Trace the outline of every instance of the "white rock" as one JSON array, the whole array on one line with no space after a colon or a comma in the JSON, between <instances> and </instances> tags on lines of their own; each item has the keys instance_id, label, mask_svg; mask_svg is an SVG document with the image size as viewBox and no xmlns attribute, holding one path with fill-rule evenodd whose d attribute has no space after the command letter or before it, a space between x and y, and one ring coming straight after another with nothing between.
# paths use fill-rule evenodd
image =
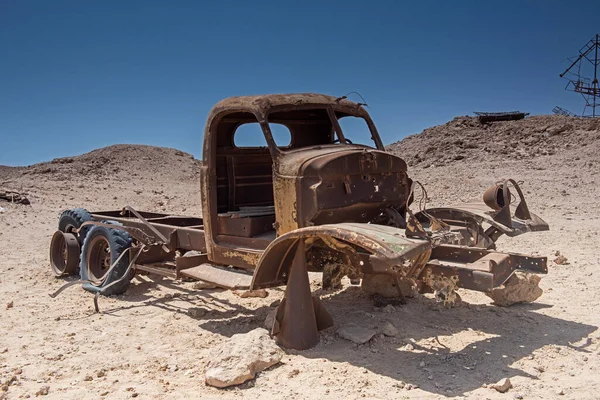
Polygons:
<instances>
[{"instance_id":1,"label":"white rock","mask_svg":"<svg viewBox=\"0 0 600 400\"><path fill-rule=\"evenodd\" d=\"M212 350L205 375L205 384L221 388L240 384L254 378L256 374L280 362L283 355L283 352L270 337L268 332L261 327L244 334L236 334Z\"/></svg>"},{"instance_id":2,"label":"white rock","mask_svg":"<svg viewBox=\"0 0 600 400\"><path fill-rule=\"evenodd\" d=\"M209 289L213 289L217 288L217 285L214 284L209 282L200 281L195 283L194 283L192 287L195 290Z\"/></svg>"},{"instance_id":3,"label":"white rock","mask_svg":"<svg viewBox=\"0 0 600 400\"><path fill-rule=\"evenodd\" d=\"M376 330L353 325L346 325L339 328L337 332L339 336L347 340L349 340L357 344L362 344L368 342L377 332Z\"/></svg>"}]
</instances>

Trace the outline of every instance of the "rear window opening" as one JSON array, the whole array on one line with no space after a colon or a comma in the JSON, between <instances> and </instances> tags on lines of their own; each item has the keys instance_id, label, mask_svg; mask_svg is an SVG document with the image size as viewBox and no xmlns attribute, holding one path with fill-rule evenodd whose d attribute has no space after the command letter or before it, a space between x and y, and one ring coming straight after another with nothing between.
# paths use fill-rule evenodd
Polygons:
<instances>
[{"instance_id":1,"label":"rear window opening","mask_svg":"<svg viewBox=\"0 0 600 400\"><path fill-rule=\"evenodd\" d=\"M245 123L237 127L233 140L236 147L248 148L249 147L267 147L267 142L261 127L257 121L252 123ZM276 123L269 123L269 126L276 145L283 148L290 146L292 138L290 130L284 125Z\"/></svg>"}]
</instances>

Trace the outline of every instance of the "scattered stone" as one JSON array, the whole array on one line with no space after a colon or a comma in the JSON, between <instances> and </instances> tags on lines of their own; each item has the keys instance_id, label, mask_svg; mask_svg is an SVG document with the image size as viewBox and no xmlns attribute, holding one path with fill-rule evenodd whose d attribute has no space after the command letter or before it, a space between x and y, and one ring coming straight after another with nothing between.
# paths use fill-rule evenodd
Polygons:
<instances>
[{"instance_id":1,"label":"scattered stone","mask_svg":"<svg viewBox=\"0 0 600 400\"><path fill-rule=\"evenodd\" d=\"M106 371L107 373L106 369L103 369L99 370L96 374L97 377L99 378L107 376L106 375Z\"/></svg>"},{"instance_id":2,"label":"scattered stone","mask_svg":"<svg viewBox=\"0 0 600 400\"><path fill-rule=\"evenodd\" d=\"M265 329L258 328L244 334L236 334L212 350L210 360L207 366L205 377L205 384L221 388L240 384L254 378L256 374L280 362L284 352L273 341Z\"/></svg>"},{"instance_id":3,"label":"scattered stone","mask_svg":"<svg viewBox=\"0 0 600 400\"><path fill-rule=\"evenodd\" d=\"M288 375L289 378L292 378L298 375L301 372L297 369L295 369L291 371L290 372Z\"/></svg>"},{"instance_id":4,"label":"scattered stone","mask_svg":"<svg viewBox=\"0 0 600 400\"><path fill-rule=\"evenodd\" d=\"M395 307L392 305L386 305L382 310L383 312L388 313L392 313L396 311Z\"/></svg>"},{"instance_id":5,"label":"scattered stone","mask_svg":"<svg viewBox=\"0 0 600 400\"><path fill-rule=\"evenodd\" d=\"M554 263L558 265L567 265L569 264L568 260L565 256L561 255L560 255L554 259Z\"/></svg>"},{"instance_id":6,"label":"scattered stone","mask_svg":"<svg viewBox=\"0 0 600 400\"><path fill-rule=\"evenodd\" d=\"M242 298L266 298L268 295L268 291L265 289L259 289L255 290L248 290L238 295Z\"/></svg>"},{"instance_id":7,"label":"scattered stone","mask_svg":"<svg viewBox=\"0 0 600 400\"><path fill-rule=\"evenodd\" d=\"M396 336L398 334L398 330L390 321L386 321L381 329L381 331L385 336L392 337Z\"/></svg>"},{"instance_id":8,"label":"scattered stone","mask_svg":"<svg viewBox=\"0 0 600 400\"><path fill-rule=\"evenodd\" d=\"M187 310L188 315L189 315L194 318L200 318L207 314L208 312L208 310L204 308L198 307L192 307Z\"/></svg>"},{"instance_id":9,"label":"scattered stone","mask_svg":"<svg viewBox=\"0 0 600 400\"><path fill-rule=\"evenodd\" d=\"M34 394L37 396L45 396L49 394L50 387L46 385L44 386L43 386Z\"/></svg>"},{"instance_id":10,"label":"scattered stone","mask_svg":"<svg viewBox=\"0 0 600 400\"><path fill-rule=\"evenodd\" d=\"M565 395L565 393L564 389L558 389L556 393L561 396Z\"/></svg>"},{"instance_id":11,"label":"scattered stone","mask_svg":"<svg viewBox=\"0 0 600 400\"><path fill-rule=\"evenodd\" d=\"M209 282L199 281L197 282L195 282L192 287L194 290L213 289L217 288L217 285L214 284Z\"/></svg>"},{"instance_id":12,"label":"scattered stone","mask_svg":"<svg viewBox=\"0 0 600 400\"><path fill-rule=\"evenodd\" d=\"M83 381L92 381L93 379L94 378L90 375L88 375L84 377Z\"/></svg>"},{"instance_id":13,"label":"scattered stone","mask_svg":"<svg viewBox=\"0 0 600 400\"><path fill-rule=\"evenodd\" d=\"M13 308L14 304L13 300L12 302L11 300L8 304L7 302L6 308L7 310L11 308Z\"/></svg>"},{"instance_id":14,"label":"scattered stone","mask_svg":"<svg viewBox=\"0 0 600 400\"><path fill-rule=\"evenodd\" d=\"M513 387L512 383L511 383L510 379L506 378L499 380L496 384L491 385L490 388L492 388L501 393L506 393L509 389Z\"/></svg>"},{"instance_id":15,"label":"scattered stone","mask_svg":"<svg viewBox=\"0 0 600 400\"><path fill-rule=\"evenodd\" d=\"M274 301L268 306L271 307L278 307L281 303L281 299L280 301L279 299Z\"/></svg>"},{"instance_id":16,"label":"scattered stone","mask_svg":"<svg viewBox=\"0 0 600 400\"><path fill-rule=\"evenodd\" d=\"M265 320L264 325L265 323L265 327L271 334L274 323L277 311L277 309L270 310L266 317Z\"/></svg>"},{"instance_id":17,"label":"scattered stone","mask_svg":"<svg viewBox=\"0 0 600 400\"><path fill-rule=\"evenodd\" d=\"M419 365L419 367L424 368L425 366L425 362L423 361L421 361Z\"/></svg>"},{"instance_id":18,"label":"scattered stone","mask_svg":"<svg viewBox=\"0 0 600 400\"><path fill-rule=\"evenodd\" d=\"M497 306L509 306L513 304L524 302L532 302L539 298L543 294L543 290L538 286L541 279L538 275L516 272L505 282L503 286L494 289L486 295L492 299Z\"/></svg>"},{"instance_id":19,"label":"scattered stone","mask_svg":"<svg viewBox=\"0 0 600 400\"><path fill-rule=\"evenodd\" d=\"M109 393L109 391L104 391L106 392L103 392L99 395L102 397L107 396Z\"/></svg>"},{"instance_id":20,"label":"scattered stone","mask_svg":"<svg viewBox=\"0 0 600 400\"><path fill-rule=\"evenodd\" d=\"M376 330L362 327L354 325L346 325L339 328L337 332L339 336L354 343L359 344L363 344L371 340L371 339L377 332Z\"/></svg>"},{"instance_id":21,"label":"scattered stone","mask_svg":"<svg viewBox=\"0 0 600 400\"><path fill-rule=\"evenodd\" d=\"M178 371L179 369L178 365L172 365L168 367L169 372L173 373Z\"/></svg>"}]
</instances>

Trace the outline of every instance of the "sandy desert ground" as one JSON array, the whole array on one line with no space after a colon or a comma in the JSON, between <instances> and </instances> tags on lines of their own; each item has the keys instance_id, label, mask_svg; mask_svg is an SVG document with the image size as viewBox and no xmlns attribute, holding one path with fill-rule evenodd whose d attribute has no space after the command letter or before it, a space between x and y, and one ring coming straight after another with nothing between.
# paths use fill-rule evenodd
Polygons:
<instances>
[{"instance_id":1,"label":"sandy desert ground","mask_svg":"<svg viewBox=\"0 0 600 400\"><path fill-rule=\"evenodd\" d=\"M551 231L501 239L498 249L549 256L549 274L540 281L545 293L534 303L504 308L493 306L485 295L461 291L463 303L456 308L442 308L429 296L420 296L400 307L377 309L359 287L346 285L342 290L321 295L337 326L321 333L321 343L308 351L288 351L280 364L259 374L255 380L226 390L205 386L203 373L214 346L237 333L261 327L274 301L283 297L282 289L270 289L268 298L241 298L230 291L193 289L193 283L161 279L148 275L135 278L125 295L100 299L101 314L94 313L92 295L79 287L72 287L53 300L48 295L66 282L51 275L48 257L49 242L62 209L82 206L92 210L120 208L126 204L147 211L166 211L186 215L200 215L197 159L176 150L122 145L101 149L88 154L22 168L0 167L0 187L28 192L32 205L0 203L6 210L0 216L0 400L39 397L62 399L194 399L198 398L381 399L416 398L530 399L549 398L592 399L600 398L600 230L600 133L597 121L544 116L482 128L472 119L460 118L389 147L408 160L412 177L426 185L434 206L479 199L484 190L502 176L521 180L531 209L550 224ZM394 337L379 335L365 345L356 345L336 335L337 327L352 322L365 327L381 328L389 320L400 332ZM509 377L514 387L501 394L488 385ZM205 307L210 311L200 319L189 316L188 308ZM560 265L553 262L558 251L569 261Z\"/></svg>"}]
</instances>

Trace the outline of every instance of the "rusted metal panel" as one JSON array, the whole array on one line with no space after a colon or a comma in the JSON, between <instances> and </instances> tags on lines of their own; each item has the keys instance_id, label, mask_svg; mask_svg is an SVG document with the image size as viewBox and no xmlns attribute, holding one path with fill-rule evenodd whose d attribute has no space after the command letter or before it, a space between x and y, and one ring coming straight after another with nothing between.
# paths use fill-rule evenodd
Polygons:
<instances>
[{"instance_id":1,"label":"rusted metal panel","mask_svg":"<svg viewBox=\"0 0 600 400\"><path fill-rule=\"evenodd\" d=\"M461 246L444 245L433 248L430 258L419 279L429 287L435 288L441 280L447 281L449 278L457 288L463 288L486 292L503 284L517 270L543 274L547 273L547 257L536 257L520 254L496 252L483 249Z\"/></svg>"},{"instance_id":2,"label":"rusted metal panel","mask_svg":"<svg viewBox=\"0 0 600 400\"><path fill-rule=\"evenodd\" d=\"M262 256L254 275L252 288L267 287L282 285L287 281L288 270L291 264L292 249L298 240L303 240L309 244L331 248L347 256L353 263L353 267L365 273L375 273L394 274L399 273L403 276L414 272L415 264L423 266L427 257L422 257L423 253L428 256L431 248L430 243L424 240L412 240L405 237L400 229L392 227L372 224L352 223L342 223L301 228L281 236L271 243Z\"/></svg>"}]
</instances>

